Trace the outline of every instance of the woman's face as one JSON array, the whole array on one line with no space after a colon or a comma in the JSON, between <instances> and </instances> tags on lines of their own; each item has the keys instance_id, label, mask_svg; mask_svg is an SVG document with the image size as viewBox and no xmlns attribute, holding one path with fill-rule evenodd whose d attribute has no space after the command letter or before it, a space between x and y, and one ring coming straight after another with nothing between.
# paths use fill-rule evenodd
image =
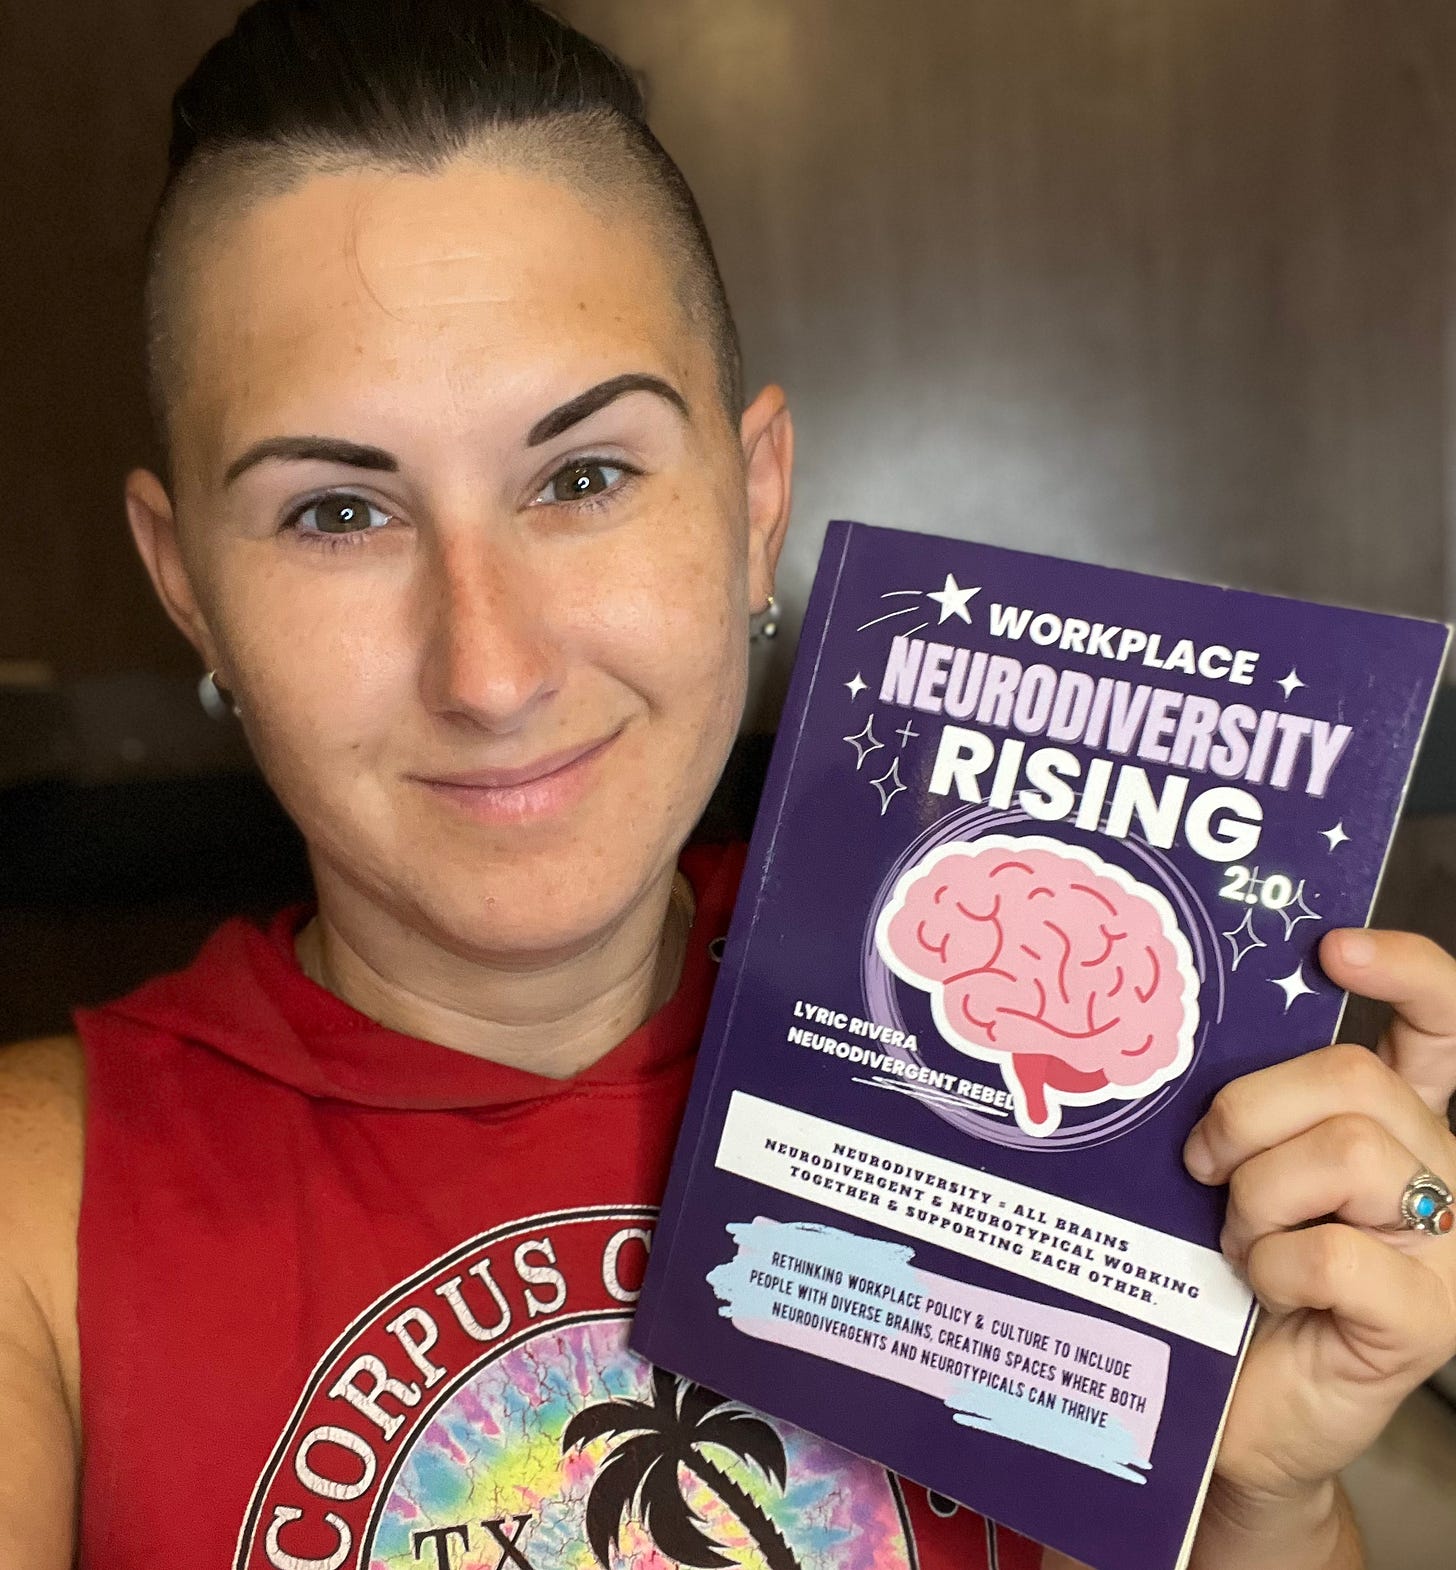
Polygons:
<instances>
[{"instance_id":1,"label":"woman's face","mask_svg":"<svg viewBox=\"0 0 1456 1570\"><path fill-rule=\"evenodd\" d=\"M585 202L563 182L513 169L460 162L438 176L333 173L254 206L189 255L184 389L174 414L175 517L159 482L141 470L128 478L128 509L140 548L171 614L237 697L258 763L309 843L321 900L362 900L460 954L508 956L573 951L599 937L665 874L710 792L735 733L745 693L748 615L766 599L787 513L791 434L778 389L763 393L737 427L722 410L711 344L684 314L670 253L636 203Z\"/></svg>"}]
</instances>

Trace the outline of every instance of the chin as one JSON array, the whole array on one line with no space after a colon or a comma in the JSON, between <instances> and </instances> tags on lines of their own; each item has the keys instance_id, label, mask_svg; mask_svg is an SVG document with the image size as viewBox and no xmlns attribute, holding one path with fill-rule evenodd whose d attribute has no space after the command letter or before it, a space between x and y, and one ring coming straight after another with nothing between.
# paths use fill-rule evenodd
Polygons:
<instances>
[{"instance_id":1,"label":"chin","mask_svg":"<svg viewBox=\"0 0 1456 1570\"><path fill-rule=\"evenodd\" d=\"M410 902L453 951L488 958L576 953L599 939L629 912L658 876L664 861L675 860L677 844L667 836L660 847L644 842L639 831L631 836L621 832L592 844L574 835L562 842L514 848L511 853L481 858L473 869L463 869L458 860L419 879Z\"/></svg>"},{"instance_id":2,"label":"chin","mask_svg":"<svg viewBox=\"0 0 1456 1570\"><path fill-rule=\"evenodd\" d=\"M486 962L577 953L608 934L674 864L716 781L717 727L711 723L660 734L629 730L586 788L562 801L527 802L523 816L467 810L454 798L422 795L418 786L345 800L331 813L315 812L323 858L337 865L367 868L363 878L346 880L449 951ZM339 824L352 824L354 833L340 835Z\"/></svg>"}]
</instances>

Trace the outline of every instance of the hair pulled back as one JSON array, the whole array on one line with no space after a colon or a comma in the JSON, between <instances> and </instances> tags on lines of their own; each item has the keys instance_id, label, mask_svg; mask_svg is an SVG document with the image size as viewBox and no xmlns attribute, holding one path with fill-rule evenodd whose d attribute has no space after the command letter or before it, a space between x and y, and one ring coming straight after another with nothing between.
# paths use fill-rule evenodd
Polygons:
<instances>
[{"instance_id":1,"label":"hair pulled back","mask_svg":"<svg viewBox=\"0 0 1456 1570\"><path fill-rule=\"evenodd\" d=\"M741 354L723 281L701 213L686 180L647 124L643 90L636 77L614 54L530 0L257 0L240 14L231 33L211 46L172 98L167 177L148 228L146 317L149 398L163 449L170 449L168 398L176 379L177 258L172 255L179 210L195 207L224 168L232 190L256 195L285 190L310 173L371 166L429 175L502 130L538 135L543 146L600 144L622 158L664 218L685 279L686 302L711 337L724 404L735 419L742 405Z\"/></svg>"}]
</instances>

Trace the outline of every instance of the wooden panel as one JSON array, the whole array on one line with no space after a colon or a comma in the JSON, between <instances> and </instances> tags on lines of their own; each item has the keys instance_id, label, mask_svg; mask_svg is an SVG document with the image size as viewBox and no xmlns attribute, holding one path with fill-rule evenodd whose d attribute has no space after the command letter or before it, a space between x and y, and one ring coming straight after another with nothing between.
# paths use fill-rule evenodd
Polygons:
<instances>
[{"instance_id":1,"label":"wooden panel","mask_svg":"<svg viewBox=\"0 0 1456 1570\"><path fill-rule=\"evenodd\" d=\"M842 513L1095 559L1388 608L1439 614L1445 573L1449 165L1434 109L1456 55L1423 50L1429 26L1449 26L1439 6L1342 0L920 0L911 8L863 0L696 0L645 9L628 0L570 0L569 13L641 61L655 85L662 134L700 191L740 310L753 376L784 380L798 410L803 458L795 534L782 577L790 605L800 604L827 517Z\"/></svg>"},{"instance_id":2,"label":"wooden panel","mask_svg":"<svg viewBox=\"0 0 1456 1570\"><path fill-rule=\"evenodd\" d=\"M168 104L175 85L239 8L222 0L63 0L55 6L0 0L0 206L8 230L0 254L0 407L0 486L6 514L0 532L0 658L43 660L62 675L141 667L194 672L197 659L157 606L126 527L121 490L124 472L136 462L153 462L144 399L140 300L143 232L165 170Z\"/></svg>"}]
</instances>

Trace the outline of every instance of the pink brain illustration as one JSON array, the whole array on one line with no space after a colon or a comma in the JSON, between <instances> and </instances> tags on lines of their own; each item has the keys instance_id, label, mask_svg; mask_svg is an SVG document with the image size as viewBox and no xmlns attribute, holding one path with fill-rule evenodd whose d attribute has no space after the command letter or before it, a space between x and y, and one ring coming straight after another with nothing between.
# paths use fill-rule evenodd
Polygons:
<instances>
[{"instance_id":1,"label":"pink brain illustration","mask_svg":"<svg viewBox=\"0 0 1456 1570\"><path fill-rule=\"evenodd\" d=\"M1191 1059L1197 1019L1197 980L1190 949L1165 896L1090 852L1037 836L988 835L976 841L939 846L903 876L876 923L877 946L886 963L902 979L929 992L938 1029L953 1047L999 1064L1022 1128L1039 1135L1057 1129L1063 1105L1142 1097L1182 1073Z\"/></svg>"}]
</instances>

